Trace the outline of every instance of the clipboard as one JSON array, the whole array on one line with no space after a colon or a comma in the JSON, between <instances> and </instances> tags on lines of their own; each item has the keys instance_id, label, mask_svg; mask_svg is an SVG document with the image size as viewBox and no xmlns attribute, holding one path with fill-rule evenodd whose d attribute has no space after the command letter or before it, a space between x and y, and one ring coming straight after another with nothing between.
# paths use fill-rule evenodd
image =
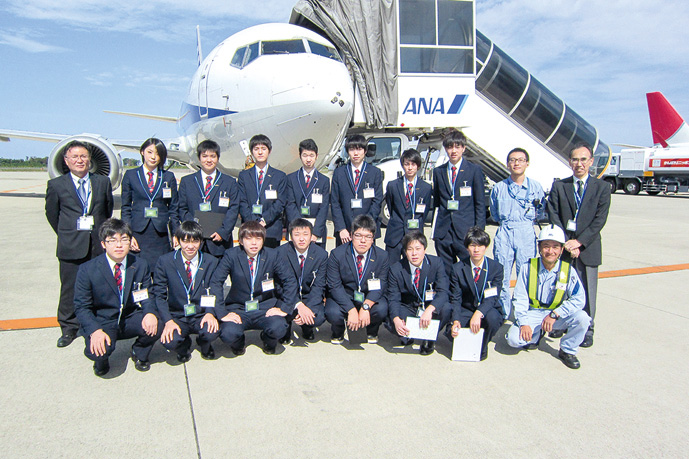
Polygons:
<instances>
[{"instance_id":1,"label":"clipboard","mask_svg":"<svg viewBox=\"0 0 689 459\"><path fill-rule=\"evenodd\" d=\"M198 222L201 226L203 230L203 238L209 239L212 234L216 232L221 228L226 214L225 213L205 212L197 210L194 213L194 220Z\"/></svg>"},{"instance_id":2,"label":"clipboard","mask_svg":"<svg viewBox=\"0 0 689 459\"><path fill-rule=\"evenodd\" d=\"M472 333L469 327L464 327L459 330L459 335L453 340L452 361L462 361L479 362L484 332L485 331L482 327L477 334Z\"/></svg>"}]
</instances>

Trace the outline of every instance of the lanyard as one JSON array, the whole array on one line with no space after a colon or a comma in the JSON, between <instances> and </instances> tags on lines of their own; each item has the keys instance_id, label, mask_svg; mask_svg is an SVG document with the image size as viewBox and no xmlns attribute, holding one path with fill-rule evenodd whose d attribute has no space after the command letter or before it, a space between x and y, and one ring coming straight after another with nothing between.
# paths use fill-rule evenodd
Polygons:
<instances>
[{"instance_id":1,"label":"lanyard","mask_svg":"<svg viewBox=\"0 0 689 459\"><path fill-rule=\"evenodd\" d=\"M452 195L452 200L455 200L455 183L460 171L459 168L460 163L461 165L461 160L455 165L454 165L450 162L446 163L448 164L447 170L448 174L448 181L450 185L450 191ZM456 176L454 182L452 179L452 170L451 172L452 167L456 167Z\"/></svg>"},{"instance_id":2,"label":"lanyard","mask_svg":"<svg viewBox=\"0 0 689 459\"><path fill-rule=\"evenodd\" d=\"M302 194L304 198L304 203L305 205L308 201L308 196L312 193L315 188L315 184L318 180L318 174L316 170L314 168L312 179L311 179L313 182L308 192L305 192L301 182L299 179L299 175L297 178ZM300 175L303 177L303 174Z\"/></svg>"},{"instance_id":3,"label":"lanyard","mask_svg":"<svg viewBox=\"0 0 689 459\"><path fill-rule=\"evenodd\" d=\"M221 174L221 173L218 169L217 172L216 178L211 187L207 193L204 192L204 188L200 185L198 181L198 177L194 177L200 192L203 202L208 202L208 197L212 191L213 189L217 184L220 178Z\"/></svg>"},{"instance_id":4,"label":"lanyard","mask_svg":"<svg viewBox=\"0 0 689 459\"><path fill-rule=\"evenodd\" d=\"M354 191L354 194L355 198L358 198L358 189L360 188L367 163L365 161L362 163L362 167L360 171L360 175L358 184L355 187L354 183L353 176L352 178L351 166L346 166L351 169L348 171L347 176Z\"/></svg>"},{"instance_id":5,"label":"lanyard","mask_svg":"<svg viewBox=\"0 0 689 459\"><path fill-rule=\"evenodd\" d=\"M85 189L87 181L89 183L88 190L86 196L86 200L84 201L79 193L77 187L77 195L79 200L82 205L83 215L86 216L88 212L88 207L89 199L91 195L91 187L90 180L85 180L84 185Z\"/></svg>"},{"instance_id":6,"label":"lanyard","mask_svg":"<svg viewBox=\"0 0 689 459\"><path fill-rule=\"evenodd\" d=\"M531 191L530 182L528 178L525 178L527 185L527 189L526 194L524 198L520 198L517 194L513 193L509 184L507 185L507 189L509 196L513 199L525 210L529 202L529 198ZM512 182L515 183L517 182Z\"/></svg>"},{"instance_id":7,"label":"lanyard","mask_svg":"<svg viewBox=\"0 0 689 459\"><path fill-rule=\"evenodd\" d=\"M350 242L350 247L352 255L354 261L355 269L357 270L357 274L356 277L357 281L358 291L361 292L361 282L365 276L370 260L370 256L366 256L366 262L362 271L361 277L359 277L356 259L356 255L353 246ZM370 251L372 249L369 249L369 253Z\"/></svg>"},{"instance_id":8,"label":"lanyard","mask_svg":"<svg viewBox=\"0 0 689 459\"><path fill-rule=\"evenodd\" d=\"M261 191L263 188L266 182L268 167L269 167L267 164L263 172L264 174L263 181L260 187L258 181L259 183L258 177L259 171L258 167L255 167L255 181L257 193L257 199L256 203L259 204Z\"/></svg>"},{"instance_id":9,"label":"lanyard","mask_svg":"<svg viewBox=\"0 0 689 459\"><path fill-rule=\"evenodd\" d=\"M424 295L420 294L414 282L414 274L411 275L412 282L412 286L413 286L418 298L419 298L421 302L425 301ZM423 280L423 285L422 292L424 292L425 294L427 282L427 275ZM426 257L424 257L424 259L418 269L422 270L425 260L426 262Z\"/></svg>"},{"instance_id":10,"label":"lanyard","mask_svg":"<svg viewBox=\"0 0 689 459\"><path fill-rule=\"evenodd\" d=\"M162 177L162 171L158 169L158 175L160 175L157 186L154 190L153 194L151 196L148 186L143 185L143 181L140 173L137 173L141 185L144 190L149 196L150 203L150 207L153 207L153 201L155 197L159 192L163 182ZM138 172L143 172L143 166L142 169Z\"/></svg>"},{"instance_id":11,"label":"lanyard","mask_svg":"<svg viewBox=\"0 0 689 459\"><path fill-rule=\"evenodd\" d=\"M199 259L197 268L194 274L190 283L189 287L187 287L179 271L177 271L178 276L187 295L187 302L191 303L190 296L191 291L194 289L196 275L197 275L203 259L203 253L199 251ZM179 252L177 251L174 256L175 260Z\"/></svg>"},{"instance_id":12,"label":"lanyard","mask_svg":"<svg viewBox=\"0 0 689 459\"><path fill-rule=\"evenodd\" d=\"M482 300L486 285L488 276L488 266L484 256L484 260L482 266L482 270L484 266L485 268L486 274L485 274L483 286L479 295L478 287L475 282L473 282L476 295L478 303L480 304Z\"/></svg>"},{"instance_id":13,"label":"lanyard","mask_svg":"<svg viewBox=\"0 0 689 459\"><path fill-rule=\"evenodd\" d=\"M251 301L253 301L254 295L254 291L255 281L259 271L260 259L260 253L258 253L254 258L256 263L254 267L253 274L250 273L251 279L251 283L250 287L251 291ZM247 264L248 262L248 258L250 258L249 256L247 259Z\"/></svg>"},{"instance_id":14,"label":"lanyard","mask_svg":"<svg viewBox=\"0 0 689 459\"><path fill-rule=\"evenodd\" d=\"M583 201L583 199L587 190L587 181L582 180L583 184L583 192L580 198L575 188L574 193L574 194L577 210L577 215L579 210L579 209ZM579 180L581 179L577 179L577 181ZM575 182L575 186L576 188L576 184Z\"/></svg>"}]
</instances>

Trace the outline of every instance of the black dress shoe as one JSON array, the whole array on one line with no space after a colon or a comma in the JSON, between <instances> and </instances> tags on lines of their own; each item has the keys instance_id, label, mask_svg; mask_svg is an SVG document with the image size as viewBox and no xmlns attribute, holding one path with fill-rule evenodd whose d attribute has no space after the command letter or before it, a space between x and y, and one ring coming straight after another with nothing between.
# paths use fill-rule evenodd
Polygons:
<instances>
[{"instance_id":1,"label":"black dress shoe","mask_svg":"<svg viewBox=\"0 0 689 459\"><path fill-rule=\"evenodd\" d=\"M67 332L69 333L64 333L57 341L57 347L59 348L63 348L69 346L76 338L76 333L71 333Z\"/></svg>"},{"instance_id":2,"label":"black dress shoe","mask_svg":"<svg viewBox=\"0 0 689 459\"><path fill-rule=\"evenodd\" d=\"M109 362L106 361L103 365L99 365L96 363L94 363L93 368L94 374L99 377L103 377L105 375L110 371L110 367Z\"/></svg>"},{"instance_id":3,"label":"black dress shoe","mask_svg":"<svg viewBox=\"0 0 689 459\"><path fill-rule=\"evenodd\" d=\"M292 339L291 329L289 329L287 333L281 338L279 339L279 343L285 345L287 345L291 343Z\"/></svg>"},{"instance_id":4,"label":"black dress shoe","mask_svg":"<svg viewBox=\"0 0 689 459\"><path fill-rule=\"evenodd\" d=\"M487 350L486 352L482 352L480 356L480 361L483 361L487 359Z\"/></svg>"},{"instance_id":5,"label":"black dress shoe","mask_svg":"<svg viewBox=\"0 0 689 459\"><path fill-rule=\"evenodd\" d=\"M553 330L549 333L549 337L553 339L557 339L561 338L565 334L567 330L561 329L557 329L559 330Z\"/></svg>"},{"instance_id":6,"label":"black dress shoe","mask_svg":"<svg viewBox=\"0 0 689 459\"><path fill-rule=\"evenodd\" d=\"M213 348L211 347L210 346L208 352L204 353L202 351L201 356L204 360L214 360L215 358L215 353Z\"/></svg>"},{"instance_id":7,"label":"black dress shoe","mask_svg":"<svg viewBox=\"0 0 689 459\"><path fill-rule=\"evenodd\" d=\"M191 354L188 350L186 353L178 353L177 355L177 359L180 363L184 363L188 362L191 358Z\"/></svg>"},{"instance_id":8,"label":"black dress shoe","mask_svg":"<svg viewBox=\"0 0 689 459\"><path fill-rule=\"evenodd\" d=\"M271 355L277 354L276 353L276 347L271 347L267 345L264 342L263 349L264 354Z\"/></svg>"},{"instance_id":9,"label":"black dress shoe","mask_svg":"<svg viewBox=\"0 0 689 459\"><path fill-rule=\"evenodd\" d=\"M435 342L426 340L422 342L420 349L420 354L423 355L429 355L433 353L434 351L434 346Z\"/></svg>"},{"instance_id":10,"label":"black dress shoe","mask_svg":"<svg viewBox=\"0 0 689 459\"><path fill-rule=\"evenodd\" d=\"M308 327L310 328L302 328L302 336L304 340L309 341L315 341L315 333L313 327Z\"/></svg>"},{"instance_id":11,"label":"black dress shoe","mask_svg":"<svg viewBox=\"0 0 689 459\"><path fill-rule=\"evenodd\" d=\"M246 351L246 347L243 347L239 348L231 348L231 350L235 356L239 356L244 355Z\"/></svg>"},{"instance_id":12,"label":"black dress shoe","mask_svg":"<svg viewBox=\"0 0 689 459\"><path fill-rule=\"evenodd\" d=\"M584 339L580 345L580 347L587 348L588 348L592 347L593 343L593 335L586 335Z\"/></svg>"},{"instance_id":13,"label":"black dress shoe","mask_svg":"<svg viewBox=\"0 0 689 459\"><path fill-rule=\"evenodd\" d=\"M567 353L560 349L558 353L558 358L568 367L572 369L576 369L580 368L580 363L578 359L575 355Z\"/></svg>"},{"instance_id":14,"label":"black dress shoe","mask_svg":"<svg viewBox=\"0 0 689 459\"><path fill-rule=\"evenodd\" d=\"M143 372L148 371L150 368L150 363L147 361L141 360L137 358L136 354L132 350L131 357L131 358L135 365L136 370Z\"/></svg>"}]
</instances>

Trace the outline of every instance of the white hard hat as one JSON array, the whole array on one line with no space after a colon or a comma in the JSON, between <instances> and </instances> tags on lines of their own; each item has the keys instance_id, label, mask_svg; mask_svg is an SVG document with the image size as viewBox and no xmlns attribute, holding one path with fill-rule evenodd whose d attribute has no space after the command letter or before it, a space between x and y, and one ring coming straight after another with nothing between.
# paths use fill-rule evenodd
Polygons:
<instances>
[{"instance_id":1,"label":"white hard hat","mask_svg":"<svg viewBox=\"0 0 689 459\"><path fill-rule=\"evenodd\" d=\"M565 235L562 229L558 226L551 224L542 229L538 237L538 242L543 241L550 240L558 242L562 244L566 243L565 242Z\"/></svg>"}]
</instances>

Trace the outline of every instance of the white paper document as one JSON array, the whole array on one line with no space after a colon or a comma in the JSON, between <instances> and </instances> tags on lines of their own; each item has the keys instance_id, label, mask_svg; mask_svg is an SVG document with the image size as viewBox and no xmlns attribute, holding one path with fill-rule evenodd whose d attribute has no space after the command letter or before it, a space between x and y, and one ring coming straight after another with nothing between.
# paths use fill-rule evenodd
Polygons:
<instances>
[{"instance_id":1,"label":"white paper document","mask_svg":"<svg viewBox=\"0 0 689 459\"><path fill-rule=\"evenodd\" d=\"M440 321L438 320L431 320L429 326L425 329L420 327L419 323L421 318L415 317L407 317L406 322L406 326L410 332L408 336L409 338L434 341L437 339Z\"/></svg>"},{"instance_id":2,"label":"white paper document","mask_svg":"<svg viewBox=\"0 0 689 459\"><path fill-rule=\"evenodd\" d=\"M452 361L471 361L476 362L480 361L481 347L482 343L484 331L482 327L477 334L472 333L469 327L459 329L459 335L454 340L453 344Z\"/></svg>"}]
</instances>

